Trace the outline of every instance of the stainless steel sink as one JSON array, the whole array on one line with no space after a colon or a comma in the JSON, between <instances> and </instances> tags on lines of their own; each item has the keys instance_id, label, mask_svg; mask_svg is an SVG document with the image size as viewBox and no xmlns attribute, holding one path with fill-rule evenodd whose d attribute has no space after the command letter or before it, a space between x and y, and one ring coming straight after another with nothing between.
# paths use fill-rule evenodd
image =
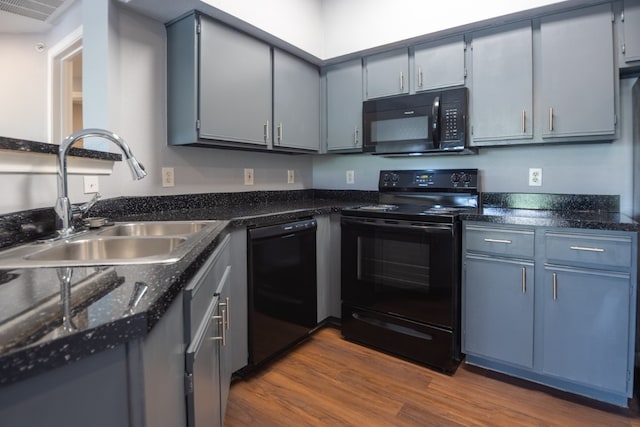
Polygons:
<instances>
[{"instance_id":1,"label":"stainless steel sink","mask_svg":"<svg viewBox=\"0 0 640 427\"><path fill-rule=\"evenodd\" d=\"M0 269L10 269L52 267L67 267L167 263L176 262L182 258L202 240L218 229L225 222L213 221L177 221L157 222L146 222L117 223L107 228L93 230L76 235L68 239L51 241L42 243L31 243L0 251Z\"/></svg>"},{"instance_id":2,"label":"stainless steel sink","mask_svg":"<svg viewBox=\"0 0 640 427\"><path fill-rule=\"evenodd\" d=\"M189 235L198 232L209 224L201 221L180 221L162 222L158 221L156 222L139 222L118 224L107 228L97 233L102 236L157 236L180 235Z\"/></svg>"},{"instance_id":3,"label":"stainless steel sink","mask_svg":"<svg viewBox=\"0 0 640 427\"><path fill-rule=\"evenodd\" d=\"M98 262L106 260L127 260L141 258L165 256L170 253L187 240L185 237L154 237L150 238L130 238L108 239L102 238L75 240L55 245L47 249L41 250L25 257L25 260L62 262L75 261L81 262L90 261Z\"/></svg>"}]
</instances>

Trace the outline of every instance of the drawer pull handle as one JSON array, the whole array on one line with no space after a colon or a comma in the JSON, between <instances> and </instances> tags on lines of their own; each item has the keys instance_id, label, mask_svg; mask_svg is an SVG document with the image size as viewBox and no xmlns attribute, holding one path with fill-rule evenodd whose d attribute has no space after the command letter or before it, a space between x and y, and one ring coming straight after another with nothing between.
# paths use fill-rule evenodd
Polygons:
<instances>
[{"instance_id":1,"label":"drawer pull handle","mask_svg":"<svg viewBox=\"0 0 640 427\"><path fill-rule=\"evenodd\" d=\"M510 244L513 242L510 240L502 239L498 239L486 238L484 240L485 242L494 243Z\"/></svg>"},{"instance_id":2,"label":"drawer pull handle","mask_svg":"<svg viewBox=\"0 0 640 427\"><path fill-rule=\"evenodd\" d=\"M524 265L522 268L522 293L525 294L526 294L526 268Z\"/></svg>"},{"instance_id":3,"label":"drawer pull handle","mask_svg":"<svg viewBox=\"0 0 640 427\"><path fill-rule=\"evenodd\" d=\"M557 293L557 273L554 272L552 275L552 279L553 295L553 300L556 301L557 299L558 294Z\"/></svg>"},{"instance_id":4,"label":"drawer pull handle","mask_svg":"<svg viewBox=\"0 0 640 427\"><path fill-rule=\"evenodd\" d=\"M600 253L605 252L605 249L601 248L592 247L572 246L569 249L579 251L596 252Z\"/></svg>"}]
</instances>

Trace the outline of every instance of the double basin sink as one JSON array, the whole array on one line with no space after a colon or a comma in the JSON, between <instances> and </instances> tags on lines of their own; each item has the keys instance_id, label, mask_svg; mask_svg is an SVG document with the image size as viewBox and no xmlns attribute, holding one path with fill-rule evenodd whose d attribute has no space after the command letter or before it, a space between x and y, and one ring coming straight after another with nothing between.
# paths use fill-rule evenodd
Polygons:
<instances>
[{"instance_id":1,"label":"double basin sink","mask_svg":"<svg viewBox=\"0 0 640 427\"><path fill-rule=\"evenodd\" d=\"M87 266L168 263L176 262L185 255L206 236L217 228L219 221L158 221L118 223L80 233L67 239L25 244L0 252L0 269L34 268L45 267L72 267Z\"/></svg>"}]
</instances>

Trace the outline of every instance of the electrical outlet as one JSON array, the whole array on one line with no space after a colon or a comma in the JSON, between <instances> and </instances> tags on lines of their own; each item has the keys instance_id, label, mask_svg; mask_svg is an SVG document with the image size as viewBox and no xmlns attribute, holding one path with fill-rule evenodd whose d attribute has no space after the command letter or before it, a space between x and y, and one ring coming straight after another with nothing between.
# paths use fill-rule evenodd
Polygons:
<instances>
[{"instance_id":1,"label":"electrical outlet","mask_svg":"<svg viewBox=\"0 0 640 427\"><path fill-rule=\"evenodd\" d=\"M529 186L542 186L542 168L529 168Z\"/></svg>"},{"instance_id":2,"label":"electrical outlet","mask_svg":"<svg viewBox=\"0 0 640 427\"><path fill-rule=\"evenodd\" d=\"M245 168L244 171L244 185L253 185L254 183L254 170L251 168Z\"/></svg>"},{"instance_id":3,"label":"electrical outlet","mask_svg":"<svg viewBox=\"0 0 640 427\"><path fill-rule=\"evenodd\" d=\"M289 184L293 184L295 181L295 177L294 170L288 170L287 177L287 183Z\"/></svg>"},{"instance_id":4,"label":"electrical outlet","mask_svg":"<svg viewBox=\"0 0 640 427\"><path fill-rule=\"evenodd\" d=\"M85 176L83 177L84 189L84 193L86 194L99 192L99 188L98 177L96 176Z\"/></svg>"},{"instance_id":5,"label":"electrical outlet","mask_svg":"<svg viewBox=\"0 0 640 427\"><path fill-rule=\"evenodd\" d=\"M161 171L162 173L162 187L173 187L175 186L175 182L174 169L173 167L163 167Z\"/></svg>"},{"instance_id":6,"label":"electrical outlet","mask_svg":"<svg viewBox=\"0 0 640 427\"><path fill-rule=\"evenodd\" d=\"M347 170L346 173L346 183L349 184L354 184L355 180L355 175L354 170Z\"/></svg>"}]
</instances>

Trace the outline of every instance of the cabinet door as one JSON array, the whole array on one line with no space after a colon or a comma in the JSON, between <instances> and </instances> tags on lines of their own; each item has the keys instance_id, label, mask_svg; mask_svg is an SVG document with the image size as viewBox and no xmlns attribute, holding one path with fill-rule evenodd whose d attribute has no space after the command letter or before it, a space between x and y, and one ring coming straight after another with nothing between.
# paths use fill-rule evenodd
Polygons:
<instances>
[{"instance_id":1,"label":"cabinet door","mask_svg":"<svg viewBox=\"0 0 640 427\"><path fill-rule=\"evenodd\" d=\"M615 136L614 73L612 27L612 13L610 3L596 6L541 19L541 100L542 114L540 118L543 138L566 137Z\"/></svg>"},{"instance_id":2,"label":"cabinet door","mask_svg":"<svg viewBox=\"0 0 640 427\"><path fill-rule=\"evenodd\" d=\"M527 140L533 137L533 74L532 51L532 31L531 24L522 25L498 32L484 32L475 34L472 43L472 88L471 92L472 118L472 145L495 145L495 140L508 144L510 140L518 139Z\"/></svg>"},{"instance_id":3,"label":"cabinet door","mask_svg":"<svg viewBox=\"0 0 640 427\"><path fill-rule=\"evenodd\" d=\"M640 2L636 1L631 1L625 0L623 8L622 34L623 40L623 53L625 62L640 61Z\"/></svg>"},{"instance_id":4,"label":"cabinet door","mask_svg":"<svg viewBox=\"0 0 640 427\"><path fill-rule=\"evenodd\" d=\"M357 59L331 68L326 72L327 116L327 151L341 150L362 151L362 145L362 69L361 60Z\"/></svg>"},{"instance_id":5,"label":"cabinet door","mask_svg":"<svg viewBox=\"0 0 640 427\"><path fill-rule=\"evenodd\" d=\"M262 42L203 16L201 20L200 49L200 128L199 133L201 138L266 146L268 135L268 122L271 117L271 58L270 47Z\"/></svg>"},{"instance_id":6,"label":"cabinet door","mask_svg":"<svg viewBox=\"0 0 640 427\"><path fill-rule=\"evenodd\" d=\"M320 141L320 80L318 68L289 54L278 50L274 50L274 130L274 148L291 148L315 151L319 151Z\"/></svg>"},{"instance_id":7,"label":"cabinet door","mask_svg":"<svg viewBox=\"0 0 640 427\"><path fill-rule=\"evenodd\" d=\"M465 259L465 277L463 287L463 323L462 352L487 357L500 361L529 368L533 367L533 320L534 298L534 269L532 263L520 261L468 255Z\"/></svg>"},{"instance_id":8,"label":"cabinet door","mask_svg":"<svg viewBox=\"0 0 640 427\"><path fill-rule=\"evenodd\" d=\"M460 85L464 85L465 81L465 44L463 36L457 36L452 38L448 38L437 42L423 44L415 47L414 56L415 61L413 77L415 90L421 91Z\"/></svg>"},{"instance_id":9,"label":"cabinet door","mask_svg":"<svg viewBox=\"0 0 640 427\"><path fill-rule=\"evenodd\" d=\"M629 325L630 307L630 279L627 274L549 266L545 266L543 292L543 341L542 345L544 373L600 389L620 393L628 392Z\"/></svg>"},{"instance_id":10,"label":"cabinet door","mask_svg":"<svg viewBox=\"0 0 640 427\"><path fill-rule=\"evenodd\" d=\"M409 93L409 72L408 49L400 49L370 56L365 58L365 62L367 99L370 99L394 95Z\"/></svg>"},{"instance_id":11,"label":"cabinet door","mask_svg":"<svg viewBox=\"0 0 640 427\"><path fill-rule=\"evenodd\" d=\"M223 424L225 415L232 373L232 360L233 356L232 349L232 342L230 329L231 327L230 314L232 310L233 302L231 298L230 286L231 282L231 273L232 269L231 265L227 265L216 292L219 298L219 316L224 319L222 326L224 329L224 339L221 343L219 352L220 386L221 425Z\"/></svg>"}]
</instances>

